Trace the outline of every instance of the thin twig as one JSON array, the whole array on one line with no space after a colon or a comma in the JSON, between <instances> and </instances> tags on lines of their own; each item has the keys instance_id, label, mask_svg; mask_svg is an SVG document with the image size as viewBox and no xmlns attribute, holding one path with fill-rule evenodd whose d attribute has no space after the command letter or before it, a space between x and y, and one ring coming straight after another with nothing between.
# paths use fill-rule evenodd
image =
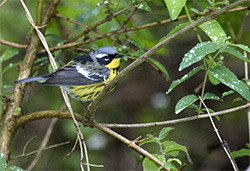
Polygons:
<instances>
[{"instance_id":1,"label":"thin twig","mask_svg":"<svg viewBox=\"0 0 250 171\"><path fill-rule=\"evenodd\" d=\"M28 167L27 170L32 170L35 166L39 160L41 156L43 149L46 147L49 140L54 127L56 122L59 119L57 118L53 118L50 123L47 130L42 142L38 150L37 151L36 155L32 162L31 163Z\"/></svg>"},{"instance_id":2,"label":"thin twig","mask_svg":"<svg viewBox=\"0 0 250 171\"><path fill-rule=\"evenodd\" d=\"M206 110L209 116L210 121L217 136L222 146L230 161L232 165L234 170L237 171L239 170L230 150L228 145L224 139L223 141L216 126L210 113L206 105L201 97L199 95L199 98Z\"/></svg>"},{"instance_id":3,"label":"thin twig","mask_svg":"<svg viewBox=\"0 0 250 171\"><path fill-rule=\"evenodd\" d=\"M68 21L72 23L80 26L86 28L89 26L87 25L86 25L71 19L62 15L58 13L56 13L55 16L61 19ZM103 33L96 28L93 30L93 31L99 34L99 35L103 35L105 33ZM110 36L106 36L109 38L114 41L115 39Z\"/></svg>"},{"instance_id":4,"label":"thin twig","mask_svg":"<svg viewBox=\"0 0 250 171\"><path fill-rule=\"evenodd\" d=\"M31 141L37 137L35 136L34 136L28 140L24 146L22 154L22 156L25 156L26 152L26 150Z\"/></svg>"},{"instance_id":5,"label":"thin twig","mask_svg":"<svg viewBox=\"0 0 250 171\"><path fill-rule=\"evenodd\" d=\"M64 142L56 144L49 146L46 147L41 150L43 151L54 148L65 145L70 143L70 141L65 141L67 142ZM24 153L20 155L12 157L11 159L16 159L24 157L27 157L34 154L38 152L38 150L36 150L28 153Z\"/></svg>"},{"instance_id":6,"label":"thin twig","mask_svg":"<svg viewBox=\"0 0 250 171\"><path fill-rule=\"evenodd\" d=\"M26 49L28 46L24 44L20 44L12 42L7 41L2 39L0 39L0 44L6 45L9 46L18 48L22 49Z\"/></svg>"},{"instance_id":7,"label":"thin twig","mask_svg":"<svg viewBox=\"0 0 250 171\"><path fill-rule=\"evenodd\" d=\"M122 24L121 23L120 29L124 29L129 20L130 20L137 10L139 8L134 8L134 9L130 11L130 12ZM119 37L121 33L120 34L116 34L114 39L116 40L113 42L113 46L114 45L118 42L119 39L117 38Z\"/></svg>"},{"instance_id":8,"label":"thin twig","mask_svg":"<svg viewBox=\"0 0 250 171\"><path fill-rule=\"evenodd\" d=\"M0 9L1 8L8 0L4 0L0 5Z\"/></svg>"},{"instance_id":9,"label":"thin twig","mask_svg":"<svg viewBox=\"0 0 250 171\"><path fill-rule=\"evenodd\" d=\"M76 147L78 143L78 135L77 137L73 146L73 147L70 152L66 154L66 156L61 160L65 160L68 156L72 154Z\"/></svg>"},{"instance_id":10,"label":"thin twig","mask_svg":"<svg viewBox=\"0 0 250 171\"><path fill-rule=\"evenodd\" d=\"M203 115L197 115L183 118L170 120L157 122L146 123L132 124L116 124L100 123L107 127L114 128L138 128L147 127L158 126L165 125L176 124L189 121L201 119L208 118L209 116L209 114L201 114ZM248 104L247 104L233 108L220 111L210 114L212 116L217 116L230 113L233 112L247 108L249 108L250 106L249 102Z\"/></svg>"}]
</instances>

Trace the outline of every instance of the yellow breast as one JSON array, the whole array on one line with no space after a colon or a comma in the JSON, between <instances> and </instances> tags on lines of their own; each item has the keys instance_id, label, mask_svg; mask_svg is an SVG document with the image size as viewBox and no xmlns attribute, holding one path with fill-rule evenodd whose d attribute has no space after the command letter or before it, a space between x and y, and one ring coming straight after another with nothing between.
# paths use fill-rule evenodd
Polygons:
<instances>
[{"instance_id":1,"label":"yellow breast","mask_svg":"<svg viewBox=\"0 0 250 171\"><path fill-rule=\"evenodd\" d=\"M67 92L72 98L77 99L81 101L86 101L90 100L93 101L100 93L104 88L106 84L107 84L118 74L118 70L120 65L120 59L114 59L111 63L106 66L104 66L110 68L110 73L108 79L104 80L104 82L100 83L91 84L87 85L74 86L68 87L62 87L63 89L67 91ZM111 92L113 90L112 88Z\"/></svg>"}]
</instances>

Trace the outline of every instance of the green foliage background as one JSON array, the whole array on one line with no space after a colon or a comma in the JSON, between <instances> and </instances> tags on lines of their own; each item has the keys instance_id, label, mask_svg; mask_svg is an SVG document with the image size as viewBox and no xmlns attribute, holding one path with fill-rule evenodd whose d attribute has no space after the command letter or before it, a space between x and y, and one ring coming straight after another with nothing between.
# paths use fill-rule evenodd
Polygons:
<instances>
[{"instance_id":1,"label":"green foliage background","mask_svg":"<svg viewBox=\"0 0 250 171\"><path fill-rule=\"evenodd\" d=\"M95 116L96 121L102 123L142 123L174 119L195 115L194 109L186 109L179 115L174 115L176 102L187 94L192 94L197 87L202 83L204 73L199 73L177 87L169 94L165 94L173 80L178 79L191 70L178 72L179 65L185 53L198 43L195 32L191 31L162 49L152 57L161 63L167 70L172 80L168 81L149 65L145 63L133 70L123 79L119 83L115 90L107 96L101 104ZM231 169L230 164L218 140L208 119L204 119L172 125L175 129L169 134L167 138L187 147L194 164L189 164L184 153L179 154L183 162L188 163L185 170L222 170ZM89 151L90 163L104 165L104 168L94 168L94 170L140 170L142 166L138 163L139 155L120 142L94 128L82 128ZM58 170L63 168L67 170L79 170L79 153L78 148L66 159L62 160L71 150L76 138L76 134L72 120L58 120L48 145L55 144L70 140L70 144L45 151L35 169L44 170ZM23 9L19 1L8 1L0 10L0 39L23 44L28 44L31 30ZM96 0L88 0L84 1L76 0L62 0L57 8L58 13L86 25L91 25L106 17L107 13L106 1ZM57 110L65 107L59 88L43 86L36 82L28 86L22 107L22 112L29 113L41 110ZM222 116L216 124L222 136L227 142L232 150L238 150L244 147L248 141L247 122L247 109ZM119 40L129 46L140 45L141 49L148 49L154 46L176 26L188 20L183 19L163 25L138 30L120 35ZM217 20L227 34L236 43L250 45L250 27L248 11L244 10L219 16ZM19 129L13 140L11 158L21 154L24 146L31 138L36 137L27 147L27 152L38 148L51 119L44 119L32 122ZM83 31L82 27L54 17L49 25L45 35L48 42L51 47L66 40L70 40ZM125 27L132 27L169 18L168 11L164 1L147 1L152 11L137 10L131 19ZM113 129L129 139L136 139L140 134L144 137L148 134L158 134L162 127L156 127L129 129ZM14 86L13 81L17 79L18 72L16 66L3 74L2 94L9 96ZM212 101L206 101L207 106L217 111L241 105L243 101L231 102L239 95L235 94L225 98L224 102ZM244 78L243 62L225 53L225 60L227 67L237 75L240 79ZM130 13L126 11L114 19L98 27L99 31L106 33L120 28L120 24ZM70 49L59 51L57 59L61 65L83 53ZM107 45L112 45L113 41L105 38L78 47L84 49L93 49ZM9 162L9 166L16 165L25 169L34 156L29 156L17 159L13 159ZM221 84L217 86L207 83L207 91L220 96L229 89ZM21 61L25 53L25 49L20 49L18 55L4 62L2 68ZM199 10L206 9L209 4L205 1L190 1L186 2L188 7L195 7ZM129 1L112 1L111 9L115 12L130 5ZM26 3L34 19L36 15L37 1L28 0ZM48 61L43 61L38 71L32 74L43 74L48 72ZM236 161L240 169L246 169L249 158L238 158ZM71 100L75 112L84 113L78 101ZM157 145L144 145L152 152L159 150ZM197 29L204 41L209 39L202 31ZM129 59L123 61L121 69L133 61ZM0 55L9 47L0 44ZM39 54L38 59L46 58L48 54ZM90 38L98 34L91 31ZM185 14L184 10L180 14Z\"/></svg>"}]
</instances>

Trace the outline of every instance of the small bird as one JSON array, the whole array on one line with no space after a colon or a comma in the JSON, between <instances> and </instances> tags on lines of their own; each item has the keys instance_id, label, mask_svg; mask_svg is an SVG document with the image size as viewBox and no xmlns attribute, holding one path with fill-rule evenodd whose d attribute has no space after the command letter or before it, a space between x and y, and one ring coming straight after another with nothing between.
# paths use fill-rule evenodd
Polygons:
<instances>
[{"instance_id":1,"label":"small bird","mask_svg":"<svg viewBox=\"0 0 250 171\"><path fill-rule=\"evenodd\" d=\"M19 80L18 80L13 83L20 83L37 81L41 83L46 85L59 86L67 92L72 98L80 100L81 102L90 101L94 100L100 93L104 89L105 85L111 81L118 73L119 68L120 64L120 59L123 55L119 54L115 49L109 46L105 46L79 57L77 57L72 60L65 65L48 74Z\"/></svg>"}]
</instances>

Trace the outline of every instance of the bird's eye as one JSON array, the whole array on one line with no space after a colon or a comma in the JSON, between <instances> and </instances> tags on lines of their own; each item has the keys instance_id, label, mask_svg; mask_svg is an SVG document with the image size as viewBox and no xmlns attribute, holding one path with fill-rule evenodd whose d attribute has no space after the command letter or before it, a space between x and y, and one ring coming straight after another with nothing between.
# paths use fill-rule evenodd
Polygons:
<instances>
[{"instance_id":1,"label":"bird's eye","mask_svg":"<svg viewBox=\"0 0 250 171\"><path fill-rule=\"evenodd\" d=\"M108 55L104 57L105 62L106 61L109 61L110 59L108 56Z\"/></svg>"}]
</instances>

